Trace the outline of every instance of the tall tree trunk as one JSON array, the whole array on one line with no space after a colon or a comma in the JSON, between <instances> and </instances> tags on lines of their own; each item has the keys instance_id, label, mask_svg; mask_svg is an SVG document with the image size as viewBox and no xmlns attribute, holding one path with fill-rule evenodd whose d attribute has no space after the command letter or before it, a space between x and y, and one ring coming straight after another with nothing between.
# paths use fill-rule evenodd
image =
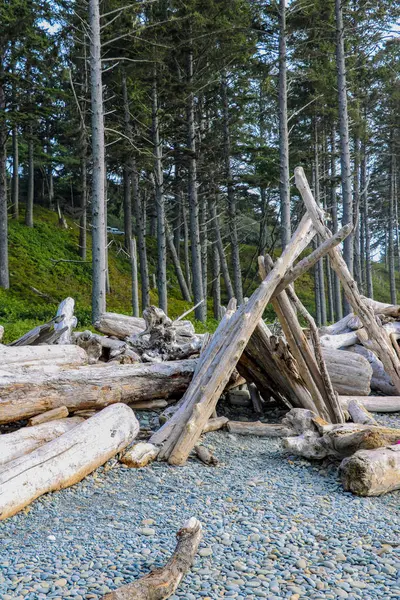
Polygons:
<instances>
[{"instance_id":1,"label":"tall tree trunk","mask_svg":"<svg viewBox=\"0 0 400 600\"><path fill-rule=\"evenodd\" d=\"M158 110L158 102L157 69L155 65L153 74L152 91L152 128L153 144L154 166L154 175L155 195L157 219L157 283L159 307L167 314L167 286L166 263L166 233L165 210L164 187L162 160L162 149L160 135Z\"/></svg>"},{"instance_id":2,"label":"tall tree trunk","mask_svg":"<svg viewBox=\"0 0 400 600\"><path fill-rule=\"evenodd\" d=\"M289 166L289 143L288 126L287 103L287 77L286 22L286 6L287 0L279 0L279 141L280 163L280 192L281 214L282 242L282 248L285 248L289 241L291 236L290 209L290 189Z\"/></svg>"},{"instance_id":3,"label":"tall tree trunk","mask_svg":"<svg viewBox=\"0 0 400 600\"><path fill-rule=\"evenodd\" d=\"M393 134L392 132L390 147L390 171L389 175L390 179L389 184L389 212L388 235L389 274L390 288L391 304L397 304L396 297L395 261L395 244L394 240L395 214L394 206L395 202L395 160L393 138Z\"/></svg>"},{"instance_id":4,"label":"tall tree trunk","mask_svg":"<svg viewBox=\"0 0 400 600\"><path fill-rule=\"evenodd\" d=\"M33 132L33 128L31 124L29 128L28 139L28 183L27 198L25 220L25 224L29 227L33 227L33 214L34 192L34 149Z\"/></svg>"},{"instance_id":5,"label":"tall tree trunk","mask_svg":"<svg viewBox=\"0 0 400 600\"><path fill-rule=\"evenodd\" d=\"M199 211L197 187L197 167L196 144L195 116L194 105L193 82L193 51L191 46L187 56L187 75L189 90L187 97L187 111L188 145L189 154L188 165L188 191L191 247L192 267L192 272L193 278L192 282L194 302L195 306L202 301L204 297L201 264L201 250L199 220ZM195 317L200 321L205 321L206 317L206 307L204 302L195 308Z\"/></svg>"},{"instance_id":6,"label":"tall tree trunk","mask_svg":"<svg viewBox=\"0 0 400 600\"><path fill-rule=\"evenodd\" d=\"M364 229L365 257L365 273L366 293L369 298L373 298L373 287L371 261L371 241L369 221L369 205L368 196L367 173L367 164L366 143L363 139L361 149L361 183L362 205Z\"/></svg>"},{"instance_id":7,"label":"tall tree trunk","mask_svg":"<svg viewBox=\"0 0 400 600\"><path fill-rule=\"evenodd\" d=\"M166 220L167 233L167 237L168 247L171 255L175 270L179 285L181 290L182 296L184 300L190 302L191 298L190 291L184 276L174 243L173 234L170 229L167 221Z\"/></svg>"},{"instance_id":8,"label":"tall tree trunk","mask_svg":"<svg viewBox=\"0 0 400 600\"><path fill-rule=\"evenodd\" d=\"M86 260L87 254L87 197L88 193L87 186L87 159L86 155L87 151L82 149L80 164L80 209L79 232L79 256L84 260Z\"/></svg>"},{"instance_id":9,"label":"tall tree trunk","mask_svg":"<svg viewBox=\"0 0 400 600\"><path fill-rule=\"evenodd\" d=\"M106 234L105 189L105 150L103 100L101 56L99 0L89 0L90 52L91 92L92 124L92 143L93 165L92 188L92 268L93 272L92 295L92 318L93 322L97 321L106 310L106 247L107 241Z\"/></svg>"},{"instance_id":10,"label":"tall tree trunk","mask_svg":"<svg viewBox=\"0 0 400 600\"><path fill-rule=\"evenodd\" d=\"M338 232L338 212L336 188L336 131L334 125L331 134L331 171L330 175L331 183L331 203L332 225L333 234ZM337 274L333 273L334 292L335 314L335 318L337 322L343 317L343 313L341 291L340 281Z\"/></svg>"},{"instance_id":11,"label":"tall tree trunk","mask_svg":"<svg viewBox=\"0 0 400 600\"><path fill-rule=\"evenodd\" d=\"M182 207L183 224L184 232L184 257L185 275L187 283L191 287L192 276L191 272L190 261L190 249L189 230L188 226L187 209L183 204ZM181 196L182 202L184 197Z\"/></svg>"},{"instance_id":12,"label":"tall tree trunk","mask_svg":"<svg viewBox=\"0 0 400 600\"><path fill-rule=\"evenodd\" d=\"M9 289L9 275L8 252L8 222L7 199L6 159L7 127L5 110L6 108L5 93L2 79L0 79L0 288ZM0 53L0 78L3 74L2 57Z\"/></svg>"},{"instance_id":13,"label":"tall tree trunk","mask_svg":"<svg viewBox=\"0 0 400 600\"><path fill-rule=\"evenodd\" d=\"M215 229L213 225L211 225L210 230L212 244L211 257L212 283L213 316L215 320L219 320L221 316L221 292L220 277L221 273L220 264L220 259L217 245L216 240L216 234Z\"/></svg>"},{"instance_id":14,"label":"tall tree trunk","mask_svg":"<svg viewBox=\"0 0 400 600\"><path fill-rule=\"evenodd\" d=\"M199 220L201 240L201 253L202 275L203 295L204 293L205 302L207 302L208 284L208 243L207 212L208 214L207 205L207 194L203 193L200 201Z\"/></svg>"},{"instance_id":15,"label":"tall tree trunk","mask_svg":"<svg viewBox=\"0 0 400 600\"><path fill-rule=\"evenodd\" d=\"M360 290L362 289L362 275L361 264L360 241L360 187L359 183L360 159L360 140L358 135L354 135L354 221L355 225L354 236L354 276Z\"/></svg>"},{"instance_id":16,"label":"tall tree trunk","mask_svg":"<svg viewBox=\"0 0 400 600\"><path fill-rule=\"evenodd\" d=\"M134 158L132 175L131 179L132 185L133 206L135 215L137 244L138 245L139 267L141 283L141 290L142 312L150 305L149 290L149 279L146 244L146 222L145 218L146 214L145 205L145 200L142 201L139 189L139 180L136 162Z\"/></svg>"},{"instance_id":17,"label":"tall tree trunk","mask_svg":"<svg viewBox=\"0 0 400 600\"><path fill-rule=\"evenodd\" d=\"M131 182L133 168L132 165L132 149L129 148L125 159L123 172L124 190L124 200L123 204L124 212L124 221L125 247L130 253L132 233L132 198L131 200L132 180ZM124 118L125 134L131 142L133 138L133 131L131 121L128 95L126 73L124 69L122 72L122 90L124 114Z\"/></svg>"},{"instance_id":18,"label":"tall tree trunk","mask_svg":"<svg viewBox=\"0 0 400 600\"><path fill-rule=\"evenodd\" d=\"M228 92L228 85L226 73L224 73L222 80L223 114L224 118L224 150L225 176L227 189L228 205L228 219L230 235L233 277L234 290L237 301L239 305L243 302L243 295L242 280L238 239L237 228L237 211L235 193L232 179L231 162L231 153L230 130L229 115Z\"/></svg>"},{"instance_id":19,"label":"tall tree trunk","mask_svg":"<svg viewBox=\"0 0 400 600\"><path fill-rule=\"evenodd\" d=\"M180 260L180 246L182 223L182 195L180 187L181 184L180 179L180 170L178 162L176 161L175 166L174 191L175 213L173 229L173 238L178 260Z\"/></svg>"},{"instance_id":20,"label":"tall tree trunk","mask_svg":"<svg viewBox=\"0 0 400 600\"><path fill-rule=\"evenodd\" d=\"M12 130L13 171L12 180L12 210L13 218L17 220L19 217L19 155L18 132L18 128L16 124L14 124Z\"/></svg>"},{"instance_id":21,"label":"tall tree trunk","mask_svg":"<svg viewBox=\"0 0 400 600\"><path fill-rule=\"evenodd\" d=\"M344 30L342 6L342 0L335 0L336 28L336 53L339 109L339 131L341 154L341 173L342 185L343 213L342 224L353 223L352 187L351 178L350 146L349 139L349 125L347 101L347 90L344 39ZM350 272L353 273L353 236L351 235L344 240L344 250L343 255ZM345 298L345 311L346 315L350 310L350 306Z\"/></svg>"},{"instance_id":22,"label":"tall tree trunk","mask_svg":"<svg viewBox=\"0 0 400 600\"><path fill-rule=\"evenodd\" d=\"M318 292L320 296L319 306L320 304L320 317L321 325L326 325L327 321L326 301L324 271L324 259L322 258L317 262L318 276ZM315 120L315 140L314 144L315 148L314 155L315 160L314 169L314 183L315 199L319 207L321 203L320 185L319 150L318 127L316 119Z\"/></svg>"},{"instance_id":23,"label":"tall tree trunk","mask_svg":"<svg viewBox=\"0 0 400 600\"><path fill-rule=\"evenodd\" d=\"M227 294L229 300L234 297L234 292L230 276L222 240L216 204L215 193L211 193L209 200L209 209L211 224L211 226L214 232L214 236L219 255L221 273L223 277Z\"/></svg>"}]
</instances>

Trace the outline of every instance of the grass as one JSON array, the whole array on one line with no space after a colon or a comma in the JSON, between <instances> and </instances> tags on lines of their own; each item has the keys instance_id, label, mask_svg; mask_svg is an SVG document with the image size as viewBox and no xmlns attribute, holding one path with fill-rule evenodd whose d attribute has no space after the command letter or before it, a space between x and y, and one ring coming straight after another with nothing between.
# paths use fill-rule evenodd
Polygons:
<instances>
[{"instance_id":1,"label":"grass","mask_svg":"<svg viewBox=\"0 0 400 600\"><path fill-rule=\"evenodd\" d=\"M54 316L60 301L69 296L75 298L79 329L90 328L91 322L91 254L89 249L86 263L63 261L80 261L78 253L78 240L79 232L77 224L67 219L68 230L59 228L57 214L41 207L35 207L34 216L34 229L27 228L22 221L9 220L9 231L10 290L0 289L0 322L5 328L5 343L17 338L38 324L45 322ZM122 248L122 236L113 236L109 250L109 271L111 291L107 298L107 310L131 315L131 298L130 263ZM168 294L168 313L171 318L175 318L191 307L191 303L182 300L178 283L171 262L167 260ZM375 264L373 270L375 298L381 301L389 301L390 295L388 274L382 264ZM313 314L315 309L313 275L309 272L296 282L296 290L301 300ZM205 324L194 321L197 332L213 331L218 324L212 317L212 303L208 299L208 318ZM156 272L156 240L148 237L147 243L150 276ZM254 253L254 247L243 245L241 249L242 268L245 273ZM258 284L255 261L253 261L246 294L250 295ZM265 316L270 322L276 318L272 307L268 305ZM150 290L151 302L157 304L157 290ZM193 312L188 318L194 320ZM88 246L91 242L89 235Z\"/></svg>"}]
</instances>

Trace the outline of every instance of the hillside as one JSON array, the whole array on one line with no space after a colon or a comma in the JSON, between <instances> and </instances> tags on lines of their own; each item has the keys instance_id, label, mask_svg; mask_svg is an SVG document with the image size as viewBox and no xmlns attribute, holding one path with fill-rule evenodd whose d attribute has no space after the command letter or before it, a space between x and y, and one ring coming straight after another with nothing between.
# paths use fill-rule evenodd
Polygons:
<instances>
[{"instance_id":1,"label":"hillside","mask_svg":"<svg viewBox=\"0 0 400 600\"><path fill-rule=\"evenodd\" d=\"M7 291L0 289L0 322L5 328L5 341L8 342L18 337L36 325L49 319L54 316L58 303L68 295L76 299L76 311L80 328L89 328L91 321L91 258L89 250L87 263L63 261L79 261L78 249L78 226L72 221L68 219L68 231L58 228L58 219L55 213L40 207L35 207L35 227L31 230L22 223L10 220L9 225L10 278L11 289ZM109 252L109 264L111 291L107 299L107 310L130 314L131 310L130 285L130 265L126 256L121 250L122 236L113 236ZM175 318L192 306L181 299L179 287L170 261L168 261L169 316ZM374 280L377 300L389 301L389 285L387 273L381 264L375 264L374 269ZM310 273L296 283L297 292L310 311L314 310L313 280ZM154 239L148 238L149 274L156 273L156 245ZM242 246L242 269L246 271L255 249L250 246ZM196 328L200 331L215 329L216 322L210 317L206 324L196 323ZM157 290L151 290L151 301L157 305ZM272 310L267 312L267 317L274 318ZM255 276L251 289L255 287L257 280ZM209 315L212 315L211 302L209 302Z\"/></svg>"}]
</instances>

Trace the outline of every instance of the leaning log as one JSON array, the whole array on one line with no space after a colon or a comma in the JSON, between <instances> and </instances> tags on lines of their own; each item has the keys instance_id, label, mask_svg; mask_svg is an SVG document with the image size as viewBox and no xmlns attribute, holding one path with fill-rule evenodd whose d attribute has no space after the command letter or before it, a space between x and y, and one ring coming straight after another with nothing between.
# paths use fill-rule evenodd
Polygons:
<instances>
[{"instance_id":1,"label":"leaning log","mask_svg":"<svg viewBox=\"0 0 400 600\"><path fill-rule=\"evenodd\" d=\"M88 358L85 351L77 346L73 345L42 345L38 346L0 346L0 363L1 367L6 369L9 367L17 368L22 367L37 367L52 366L56 365L61 366L70 366L87 364Z\"/></svg>"},{"instance_id":2,"label":"leaning log","mask_svg":"<svg viewBox=\"0 0 400 600\"><path fill-rule=\"evenodd\" d=\"M23 455L28 454L34 450L69 431L85 420L79 417L73 417L68 419L61 419L29 427L24 427L14 432L0 435L0 465L3 465Z\"/></svg>"},{"instance_id":3,"label":"leaning log","mask_svg":"<svg viewBox=\"0 0 400 600\"><path fill-rule=\"evenodd\" d=\"M164 567L152 571L147 575L108 594L103 596L102 600L165 600L171 596L176 590L182 580L193 564L202 535L202 527L200 523L196 518L192 517L183 526L177 534L178 543L172 556Z\"/></svg>"},{"instance_id":4,"label":"leaning log","mask_svg":"<svg viewBox=\"0 0 400 600\"><path fill-rule=\"evenodd\" d=\"M344 489L360 496L376 496L400 489L400 445L398 444L373 450L362 450L356 453L352 456L343 460L339 469L340 476Z\"/></svg>"},{"instance_id":5,"label":"leaning log","mask_svg":"<svg viewBox=\"0 0 400 600\"><path fill-rule=\"evenodd\" d=\"M124 404L116 404L105 409L56 439L25 456L19 457L0 468L0 521L12 516L43 494L72 486L130 444L139 432L139 424L132 410Z\"/></svg>"},{"instance_id":6,"label":"leaning log","mask_svg":"<svg viewBox=\"0 0 400 600\"><path fill-rule=\"evenodd\" d=\"M0 424L27 418L60 406L66 406L70 412L89 409L99 409L118 402L129 403L139 401L180 397L186 390L192 378L197 360L180 361L150 364L120 365L119 364L86 366L75 369L46 374L42 372L16 373L0 376Z\"/></svg>"},{"instance_id":7,"label":"leaning log","mask_svg":"<svg viewBox=\"0 0 400 600\"><path fill-rule=\"evenodd\" d=\"M242 304L236 312L226 313L209 344L200 357L197 371L179 409L153 437L150 441L156 444L163 444L159 457L168 459L170 464L181 465L185 463L190 453L196 444L222 393L247 343L258 323L274 291L288 269L314 236L314 230L307 215L301 221L293 237L277 261L273 269L253 294L247 303Z\"/></svg>"}]
</instances>

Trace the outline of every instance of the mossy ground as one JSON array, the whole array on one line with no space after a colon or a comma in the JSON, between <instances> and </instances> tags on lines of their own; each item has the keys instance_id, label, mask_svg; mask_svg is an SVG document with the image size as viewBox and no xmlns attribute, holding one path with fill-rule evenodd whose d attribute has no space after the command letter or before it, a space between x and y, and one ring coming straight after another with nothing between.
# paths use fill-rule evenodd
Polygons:
<instances>
[{"instance_id":1,"label":"mossy ground","mask_svg":"<svg viewBox=\"0 0 400 600\"><path fill-rule=\"evenodd\" d=\"M9 220L10 291L0 290L0 322L5 328L5 343L15 339L36 325L52 318L60 301L69 295L75 299L79 328L89 328L91 323L91 268L90 235L88 239L88 251L87 262L62 262L67 261L79 261L78 248L79 229L75 222L68 220L68 230L58 227L58 219L55 213L41 207L35 207L33 229L26 228L22 216L19 221ZM107 310L131 315L131 294L130 263L122 248L123 236L112 236L109 251L109 270L111 291L107 299ZM168 313L171 318L175 318L192 306L182 299L172 264L168 259ZM258 283L253 247L244 245L241 249L242 267L244 274L251 265L245 287L245 295L250 295ZM388 277L383 265L377 263L374 267L375 295L377 300L388 301L390 296ZM308 273L296 283L296 291L309 310L315 311L312 273ZM150 275L156 272L156 241L152 238L147 238ZM215 329L217 323L212 317L212 307L209 299L208 306L208 318L205 324L195 322L198 332ZM273 321L275 317L272 307L268 307L264 317ZM157 305L157 290L151 290L151 302ZM40 296L37 291L46 296ZM194 319L193 313L189 318Z\"/></svg>"}]
</instances>

